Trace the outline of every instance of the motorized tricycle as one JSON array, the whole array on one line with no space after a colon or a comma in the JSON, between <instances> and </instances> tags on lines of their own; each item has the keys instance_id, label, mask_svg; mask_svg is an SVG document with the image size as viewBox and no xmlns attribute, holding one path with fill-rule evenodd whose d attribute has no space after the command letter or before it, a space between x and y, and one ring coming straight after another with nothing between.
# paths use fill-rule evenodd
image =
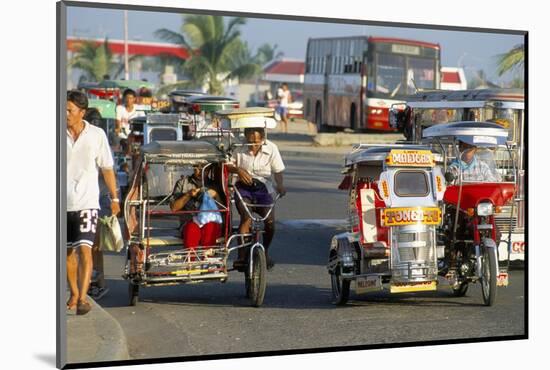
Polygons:
<instances>
[{"instance_id":1,"label":"motorized tricycle","mask_svg":"<svg viewBox=\"0 0 550 370\"><path fill-rule=\"evenodd\" d=\"M514 198L516 190L516 163L510 147L507 143L508 130L494 123L465 121L437 125L424 129L422 134L425 141L431 143L434 150L438 148L443 158L446 179L448 183L444 196L443 223L438 236L441 243L445 245L445 253L440 265L440 274L446 276L456 296L464 296L470 283L480 282L484 305L492 306L496 301L497 286L508 286L508 268L510 259L511 227L507 228L509 233L503 234L499 229L494 217ZM499 265L498 246L501 242L507 244L508 255L503 258L504 262ZM513 221L510 216L508 222L510 226ZM499 166L495 165L498 159Z\"/></svg>"},{"instance_id":2,"label":"motorized tricycle","mask_svg":"<svg viewBox=\"0 0 550 370\"><path fill-rule=\"evenodd\" d=\"M445 190L444 174L436 163L436 156L428 146L418 146L394 144L390 145L358 145L345 157L344 179L338 188L349 190L349 231L333 236L329 252L328 270L331 277L333 302L341 306L348 301L351 283L355 282L355 293L360 294L387 289L392 293L431 291L437 289L438 264L437 259L443 252L436 247L436 231L441 222L441 211L440 206Z\"/></svg>"},{"instance_id":3,"label":"motorized tricycle","mask_svg":"<svg viewBox=\"0 0 550 370\"><path fill-rule=\"evenodd\" d=\"M511 231L512 242L511 247L510 260L521 265L523 260L526 247L525 240L525 218L527 207L525 200L525 189L526 163L525 131L526 123L524 111L524 89L498 88L489 89L474 89L454 91L444 90L438 90L420 91L414 95L407 97L407 102L394 105L390 111L390 122L394 127L403 130L407 140L414 144L421 143L423 130L429 127L450 122L468 121L489 122L496 123L508 131L507 141L517 164L517 189L515 198L501 208L501 212L495 215L495 221L499 229L504 233ZM499 248L499 256L502 260L508 257L508 243L500 243ZM510 225L510 217L513 221ZM497 168L499 161L497 157Z\"/></svg>"},{"instance_id":4,"label":"motorized tricycle","mask_svg":"<svg viewBox=\"0 0 550 370\"><path fill-rule=\"evenodd\" d=\"M243 202L245 209L252 215L253 225L250 233L240 234L233 226L233 209L231 205L239 195L230 178L228 167L232 151L241 144L231 132L248 127L266 127L266 117L253 112L227 112L221 112L220 118L224 123L224 130L220 126L218 134L184 141L154 141L141 147L140 160L124 205L124 213L128 236L127 258L123 276L129 283L129 305L137 305L140 288L145 287L214 281L225 282L229 277L230 268L228 260L232 251L244 248L247 256L244 268L246 294L252 305L258 307L263 303L266 289L267 269L265 252L262 242L261 222L265 219L255 215L250 209L251 205ZM214 188L219 196L215 208L205 209L172 211L169 205L177 181L185 176L189 176L197 166L201 168L201 194L206 194L208 188ZM191 248L185 246L180 227L181 216L193 217L192 223L202 213L216 213L221 215L221 234L212 245L201 245ZM237 123L234 119L247 115L246 122ZM272 204L266 205L271 213L277 199Z\"/></svg>"}]
</instances>

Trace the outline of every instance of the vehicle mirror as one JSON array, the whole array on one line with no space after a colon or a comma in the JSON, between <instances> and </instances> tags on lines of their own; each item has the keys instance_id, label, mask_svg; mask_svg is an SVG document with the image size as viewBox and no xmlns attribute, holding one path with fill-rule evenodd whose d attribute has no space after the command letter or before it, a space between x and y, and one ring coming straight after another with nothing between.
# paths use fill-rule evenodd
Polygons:
<instances>
[{"instance_id":1,"label":"vehicle mirror","mask_svg":"<svg viewBox=\"0 0 550 370\"><path fill-rule=\"evenodd\" d=\"M397 105L392 105L389 111L389 124L391 128L398 129L402 129L406 123L406 119L409 107L405 105L401 104L395 104Z\"/></svg>"},{"instance_id":2,"label":"vehicle mirror","mask_svg":"<svg viewBox=\"0 0 550 370\"><path fill-rule=\"evenodd\" d=\"M454 181L456 177L455 176L452 172L446 172L445 174L445 178L448 184L449 183L450 183Z\"/></svg>"}]
</instances>

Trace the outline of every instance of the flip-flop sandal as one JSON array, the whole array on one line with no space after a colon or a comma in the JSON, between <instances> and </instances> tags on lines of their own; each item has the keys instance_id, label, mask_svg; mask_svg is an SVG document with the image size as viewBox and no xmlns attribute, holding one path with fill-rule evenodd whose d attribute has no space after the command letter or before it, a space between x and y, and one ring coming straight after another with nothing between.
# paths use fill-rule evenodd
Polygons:
<instances>
[{"instance_id":1,"label":"flip-flop sandal","mask_svg":"<svg viewBox=\"0 0 550 370\"><path fill-rule=\"evenodd\" d=\"M92 308L90 304L87 302L82 302L84 303L79 303L77 306L76 314L79 315L84 315L88 313L91 309Z\"/></svg>"},{"instance_id":2,"label":"flip-flop sandal","mask_svg":"<svg viewBox=\"0 0 550 370\"><path fill-rule=\"evenodd\" d=\"M76 308L77 306L77 302L73 303L74 304L69 304L69 300L66 305L67 310L72 310Z\"/></svg>"}]
</instances>

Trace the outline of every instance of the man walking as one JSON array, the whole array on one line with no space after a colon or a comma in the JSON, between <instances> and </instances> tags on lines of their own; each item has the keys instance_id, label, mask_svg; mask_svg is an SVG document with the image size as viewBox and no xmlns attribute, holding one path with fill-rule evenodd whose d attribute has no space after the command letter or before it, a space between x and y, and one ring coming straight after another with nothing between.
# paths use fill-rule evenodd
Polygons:
<instances>
[{"instance_id":1,"label":"man walking","mask_svg":"<svg viewBox=\"0 0 550 370\"><path fill-rule=\"evenodd\" d=\"M75 308L78 315L83 315L89 312L91 307L86 298L89 287L92 269L92 247L94 242L97 225L99 202L98 170L100 169L111 197L111 210L113 215L117 215L120 211L119 200L117 196L116 181L113 169L113 161L107 138L103 130L90 124L83 119L88 107L88 100L84 93L77 91L68 91L67 96L67 275L70 291L70 297L67 303L67 309L71 310Z\"/></svg>"}]
</instances>

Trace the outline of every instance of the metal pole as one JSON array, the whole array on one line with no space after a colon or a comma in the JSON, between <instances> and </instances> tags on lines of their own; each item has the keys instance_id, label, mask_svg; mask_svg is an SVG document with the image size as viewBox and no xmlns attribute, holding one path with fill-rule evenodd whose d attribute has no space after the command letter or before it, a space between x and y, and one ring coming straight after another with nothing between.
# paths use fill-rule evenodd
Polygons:
<instances>
[{"instance_id":1,"label":"metal pole","mask_svg":"<svg viewBox=\"0 0 550 370\"><path fill-rule=\"evenodd\" d=\"M125 79L129 81L129 72L128 51L128 11L124 9L124 57L125 75Z\"/></svg>"}]
</instances>

